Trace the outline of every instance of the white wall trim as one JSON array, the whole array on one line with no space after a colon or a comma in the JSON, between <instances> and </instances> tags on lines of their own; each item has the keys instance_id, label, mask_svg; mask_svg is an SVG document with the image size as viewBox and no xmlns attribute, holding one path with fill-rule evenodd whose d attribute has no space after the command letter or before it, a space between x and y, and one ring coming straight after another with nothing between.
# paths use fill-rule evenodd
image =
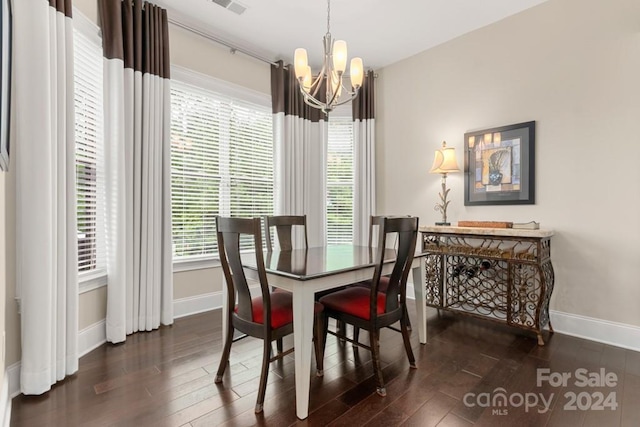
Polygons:
<instances>
[{"instance_id":1,"label":"white wall trim","mask_svg":"<svg viewBox=\"0 0 640 427\"><path fill-rule=\"evenodd\" d=\"M6 370L0 392L0 419L2 423L2 427L10 427L11 409L11 398L9 394L9 379Z\"/></svg>"},{"instance_id":2,"label":"white wall trim","mask_svg":"<svg viewBox=\"0 0 640 427\"><path fill-rule=\"evenodd\" d=\"M609 321L580 315L550 310L551 321L554 331L568 335L589 340L640 352L640 327L632 325ZM407 282L407 299L414 300L414 284Z\"/></svg>"},{"instance_id":3,"label":"white wall trim","mask_svg":"<svg viewBox=\"0 0 640 427\"><path fill-rule=\"evenodd\" d=\"M632 325L615 322L574 314L550 310L551 321L554 331L577 337L636 351L640 351L640 327Z\"/></svg>"},{"instance_id":4,"label":"white wall trim","mask_svg":"<svg viewBox=\"0 0 640 427\"><path fill-rule=\"evenodd\" d=\"M173 304L174 318L179 318L212 310L218 308L222 307L222 292L216 292L208 293L186 298L176 299Z\"/></svg>"},{"instance_id":5,"label":"white wall trim","mask_svg":"<svg viewBox=\"0 0 640 427\"><path fill-rule=\"evenodd\" d=\"M20 361L11 365L6 369L5 373L5 377L8 381L8 394L11 399L20 394L20 377L21 363Z\"/></svg>"},{"instance_id":6,"label":"white wall trim","mask_svg":"<svg viewBox=\"0 0 640 427\"><path fill-rule=\"evenodd\" d=\"M106 318L81 330L78 335L78 342L79 358L85 355L106 342Z\"/></svg>"}]
</instances>

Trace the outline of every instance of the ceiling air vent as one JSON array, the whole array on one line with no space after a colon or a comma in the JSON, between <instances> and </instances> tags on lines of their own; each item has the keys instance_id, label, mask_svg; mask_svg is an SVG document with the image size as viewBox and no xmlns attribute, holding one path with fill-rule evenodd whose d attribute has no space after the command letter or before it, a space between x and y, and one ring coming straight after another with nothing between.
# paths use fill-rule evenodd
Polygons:
<instances>
[{"instance_id":1,"label":"ceiling air vent","mask_svg":"<svg viewBox=\"0 0 640 427\"><path fill-rule=\"evenodd\" d=\"M246 11L247 7L236 1L230 0L210 0L211 2L219 5L239 15L240 15Z\"/></svg>"}]
</instances>

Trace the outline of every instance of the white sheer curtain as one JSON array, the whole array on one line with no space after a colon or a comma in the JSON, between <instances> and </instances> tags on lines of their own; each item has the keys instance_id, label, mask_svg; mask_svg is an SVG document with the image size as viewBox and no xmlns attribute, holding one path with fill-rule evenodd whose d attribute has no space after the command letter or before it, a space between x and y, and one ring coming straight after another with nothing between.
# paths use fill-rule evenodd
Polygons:
<instances>
[{"instance_id":1,"label":"white sheer curtain","mask_svg":"<svg viewBox=\"0 0 640 427\"><path fill-rule=\"evenodd\" d=\"M107 341L115 343L124 341L129 333L156 329L162 324L173 324L173 296L171 234L170 167L170 97L168 28L166 10L140 0L126 1L99 0L98 5L103 39L105 92L105 160L106 164L108 280L107 315Z\"/></svg>"},{"instance_id":2,"label":"white sheer curtain","mask_svg":"<svg viewBox=\"0 0 640 427\"><path fill-rule=\"evenodd\" d=\"M13 73L15 77L15 145L12 159L16 176L16 225L17 293L21 306L21 391L25 394L43 394L55 383L78 370L78 299L74 116L73 65L73 34L70 1L51 2L44 0L20 0L13 2L14 42Z\"/></svg>"},{"instance_id":3,"label":"white sheer curtain","mask_svg":"<svg viewBox=\"0 0 640 427\"><path fill-rule=\"evenodd\" d=\"M375 207L376 203L375 194L375 82L374 73L370 71L366 75L358 95L352 102L352 109L354 124L354 236L354 244L368 246L370 216L375 214Z\"/></svg>"},{"instance_id":4,"label":"white sheer curtain","mask_svg":"<svg viewBox=\"0 0 640 427\"><path fill-rule=\"evenodd\" d=\"M275 179L274 189L275 195L275 213L280 215L307 215L307 228L309 247L326 245L326 162L328 126L323 113L306 105L299 92L293 71L281 63L271 66L271 83L273 115ZM301 247L303 243L302 235L294 235L294 247Z\"/></svg>"}]
</instances>

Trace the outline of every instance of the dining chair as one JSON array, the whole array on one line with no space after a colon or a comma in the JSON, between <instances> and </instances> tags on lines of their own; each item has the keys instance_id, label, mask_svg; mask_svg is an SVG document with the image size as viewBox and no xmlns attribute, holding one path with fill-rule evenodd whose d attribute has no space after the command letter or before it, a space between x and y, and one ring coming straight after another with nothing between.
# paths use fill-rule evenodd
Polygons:
<instances>
[{"instance_id":1,"label":"dining chair","mask_svg":"<svg viewBox=\"0 0 640 427\"><path fill-rule=\"evenodd\" d=\"M279 246L282 251L294 250L294 227L301 229L304 236L304 248L308 248L308 243L306 221L306 215L277 215L275 216L263 216L264 227L266 247L269 252L273 252L273 245L271 237L271 229L275 228ZM276 341L277 350L281 352L283 348L283 344L281 339ZM273 291L282 291L277 288L272 288Z\"/></svg>"},{"instance_id":2,"label":"dining chair","mask_svg":"<svg viewBox=\"0 0 640 427\"><path fill-rule=\"evenodd\" d=\"M381 368L379 342L381 328L388 328L401 332L407 357L411 368L416 368L415 358L412 352L406 316L406 283L413 260L418 230L418 217L413 217L383 218L378 240L378 248L386 248L387 236L391 233L397 233L397 257L392 263L392 270L385 290L381 292L382 273L385 266L385 250L376 251L376 262L373 277L368 287L352 286L325 296L319 300L324 305L322 351L324 352L327 334L329 333L371 351L377 390L379 396L386 396L386 391ZM369 332L369 346L347 338L344 333L329 331L327 322L330 317ZM400 330L391 326L400 321Z\"/></svg>"},{"instance_id":3,"label":"dining chair","mask_svg":"<svg viewBox=\"0 0 640 427\"><path fill-rule=\"evenodd\" d=\"M220 384L229 361L231 346L234 341L233 335L236 329L246 335L264 340L262 366L255 412L262 412L270 363L281 359L295 349L292 348L283 352L280 348L272 358L272 341L279 340L293 332L292 294L288 292L271 292L268 283L263 255L261 222L259 218L248 219L244 218L217 217L216 220L218 249L225 280L228 298L227 321L226 339L215 381ZM260 295L252 297L244 269L239 243L244 235L253 240L252 247L255 251L256 265L260 290ZM316 302L314 309L315 316L314 335L317 375L323 376L323 361L321 348L323 323L322 318L323 306Z\"/></svg>"},{"instance_id":4,"label":"dining chair","mask_svg":"<svg viewBox=\"0 0 640 427\"><path fill-rule=\"evenodd\" d=\"M306 222L306 215L301 215L297 216L291 215L280 215L278 216L264 216L265 235L266 247L269 251L273 250L271 235L271 229L275 228L278 241L281 250L290 250L294 249L293 236L294 227L302 227L304 238L304 247L308 248L308 242Z\"/></svg>"},{"instance_id":5,"label":"dining chair","mask_svg":"<svg viewBox=\"0 0 640 427\"><path fill-rule=\"evenodd\" d=\"M371 215L370 217L368 243L370 252L370 256L374 257L374 249L373 242L378 240L373 236L379 237L381 226L385 217L386 216L377 216ZM379 291L385 292L388 286L389 276L381 276L380 282ZM359 328L355 325L353 328L353 340L358 342L359 336ZM412 329L408 311L405 311L405 315L407 323L407 327L409 331ZM356 283L354 286L363 286L367 287L370 286L370 281ZM397 243L396 239L394 242L394 248ZM410 215L406 216L410 218ZM397 240L397 236L393 236L395 237Z\"/></svg>"}]
</instances>

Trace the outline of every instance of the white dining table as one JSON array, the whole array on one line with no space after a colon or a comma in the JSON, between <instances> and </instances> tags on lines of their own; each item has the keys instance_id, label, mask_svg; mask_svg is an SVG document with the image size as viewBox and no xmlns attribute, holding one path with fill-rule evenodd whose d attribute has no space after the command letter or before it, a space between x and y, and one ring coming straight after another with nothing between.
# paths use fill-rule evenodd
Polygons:
<instances>
[{"instance_id":1,"label":"white dining table","mask_svg":"<svg viewBox=\"0 0 640 427\"><path fill-rule=\"evenodd\" d=\"M372 278L375 266L372 251L368 246L342 245L324 246L286 251L270 251L264 253L265 264L269 285L292 292L293 301L296 413L298 418L303 419L308 417L311 368L315 293L355 283ZM412 266L412 274L417 315L417 324L413 328L418 330L420 344L426 344L427 339L426 326L425 273L421 255L417 254L414 258ZM258 280L254 253L243 254L243 262L247 279ZM385 259L389 264L384 274L389 274L396 254L394 249L386 249ZM223 292L223 313L227 312L227 293ZM226 334L226 316L223 314L223 334Z\"/></svg>"}]
</instances>

